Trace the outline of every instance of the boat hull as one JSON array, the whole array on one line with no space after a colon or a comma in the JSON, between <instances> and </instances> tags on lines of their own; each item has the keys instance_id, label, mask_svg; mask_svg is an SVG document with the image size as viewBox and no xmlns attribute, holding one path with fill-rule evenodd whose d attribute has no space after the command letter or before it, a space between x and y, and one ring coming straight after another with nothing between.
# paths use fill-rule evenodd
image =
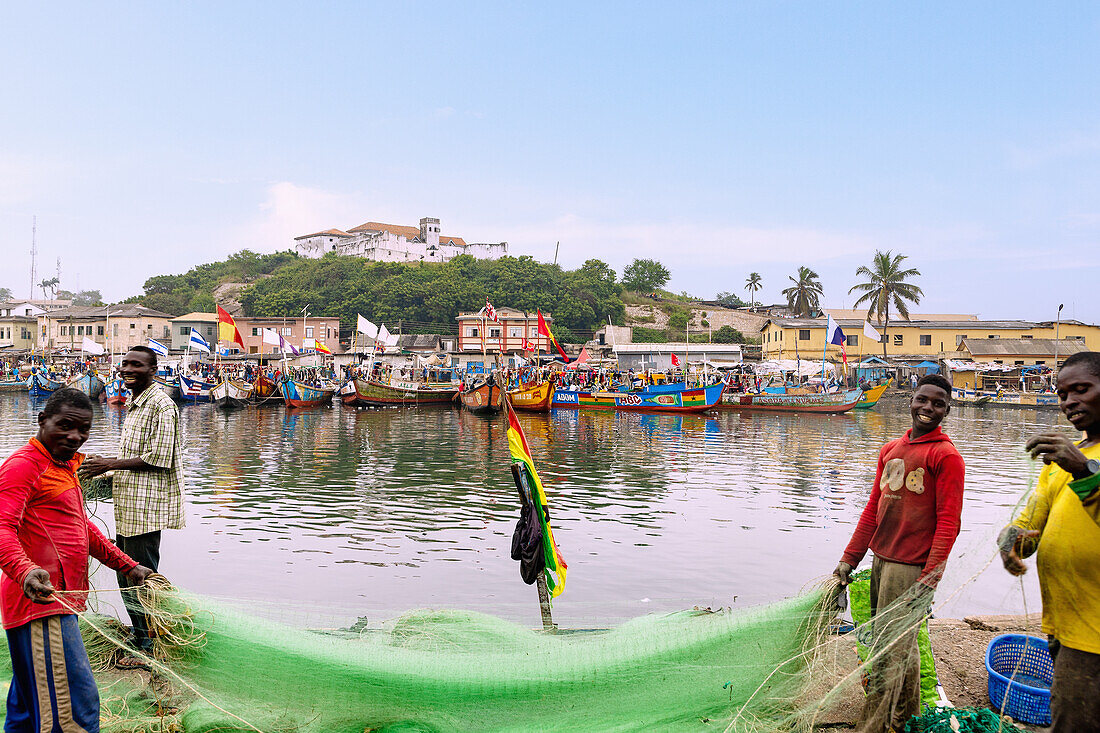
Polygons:
<instances>
[{"instance_id":1,"label":"boat hull","mask_svg":"<svg viewBox=\"0 0 1100 733\"><path fill-rule=\"evenodd\" d=\"M0 381L0 392L20 392L28 390L28 383L24 380L15 380L13 381Z\"/></svg>"},{"instance_id":2,"label":"boat hull","mask_svg":"<svg viewBox=\"0 0 1100 733\"><path fill-rule=\"evenodd\" d=\"M105 400L106 404L117 405L125 404L130 394L130 392L120 377L106 384L104 392L106 396Z\"/></svg>"},{"instance_id":3,"label":"boat hull","mask_svg":"<svg viewBox=\"0 0 1100 733\"><path fill-rule=\"evenodd\" d=\"M66 384L65 387L76 389L86 394L90 398L97 401L104 390L105 385L103 379L96 374L92 373L85 373L75 378Z\"/></svg>"},{"instance_id":4,"label":"boat hull","mask_svg":"<svg viewBox=\"0 0 1100 733\"><path fill-rule=\"evenodd\" d=\"M633 392L595 392L554 390L551 405L555 409L595 409L642 412L697 413L715 408L720 404L725 387L721 382L710 386L691 388L663 388Z\"/></svg>"},{"instance_id":5,"label":"boat hull","mask_svg":"<svg viewBox=\"0 0 1100 733\"><path fill-rule=\"evenodd\" d=\"M215 385L204 381L191 379L183 375L179 375L179 395L181 400L185 402L202 403L207 403L212 401L211 391Z\"/></svg>"},{"instance_id":6,"label":"boat hull","mask_svg":"<svg viewBox=\"0 0 1100 733\"><path fill-rule=\"evenodd\" d=\"M178 381L174 378L170 381L163 377L159 376L154 378L154 386L155 386L174 400L180 399L181 393Z\"/></svg>"},{"instance_id":7,"label":"boat hull","mask_svg":"<svg viewBox=\"0 0 1100 733\"><path fill-rule=\"evenodd\" d=\"M39 371L35 371L28 379L26 386L31 397L47 397L64 386L61 382L45 376Z\"/></svg>"},{"instance_id":8,"label":"boat hull","mask_svg":"<svg viewBox=\"0 0 1100 733\"><path fill-rule=\"evenodd\" d=\"M277 400L281 398L278 384L272 379L264 374L256 378L253 385L252 396L254 400Z\"/></svg>"},{"instance_id":9,"label":"boat hull","mask_svg":"<svg viewBox=\"0 0 1100 733\"><path fill-rule=\"evenodd\" d=\"M549 411L553 390L550 380L507 392L513 409L531 411L544 412Z\"/></svg>"},{"instance_id":10,"label":"boat hull","mask_svg":"<svg viewBox=\"0 0 1100 733\"><path fill-rule=\"evenodd\" d=\"M737 409L790 412L806 412L832 414L843 413L853 409L861 399L862 391L857 389L834 393L784 394L773 394L735 393L726 396L724 406Z\"/></svg>"},{"instance_id":11,"label":"boat hull","mask_svg":"<svg viewBox=\"0 0 1100 733\"><path fill-rule=\"evenodd\" d=\"M872 409L890 385L889 381L887 384L880 385L865 391L862 398L856 404L854 409Z\"/></svg>"},{"instance_id":12,"label":"boat hull","mask_svg":"<svg viewBox=\"0 0 1100 733\"><path fill-rule=\"evenodd\" d=\"M245 382L234 380L226 380L215 386L211 391L211 397L218 407L226 409L243 408L247 405L252 393L253 386Z\"/></svg>"},{"instance_id":13,"label":"boat hull","mask_svg":"<svg viewBox=\"0 0 1100 733\"><path fill-rule=\"evenodd\" d=\"M316 387L285 378L279 384L287 407L296 408L310 408L319 407L330 403L336 390L329 388Z\"/></svg>"},{"instance_id":14,"label":"boat hull","mask_svg":"<svg viewBox=\"0 0 1100 733\"><path fill-rule=\"evenodd\" d=\"M504 392L499 385L492 383L486 383L474 388L467 389L459 394L464 407L475 414L490 414L498 412L504 408Z\"/></svg>"},{"instance_id":15,"label":"boat hull","mask_svg":"<svg viewBox=\"0 0 1100 733\"><path fill-rule=\"evenodd\" d=\"M1003 391L999 392L956 388L953 392L952 397L953 402L960 405L1000 407L1031 409L1060 409L1060 403L1056 393L1010 392Z\"/></svg>"},{"instance_id":16,"label":"boat hull","mask_svg":"<svg viewBox=\"0 0 1100 733\"><path fill-rule=\"evenodd\" d=\"M344 404L354 406L384 406L393 405L410 406L427 404L450 405L453 401L458 389L432 388L426 387L423 383L411 382L392 382L388 384L374 380L355 378L347 382L340 390L340 399Z\"/></svg>"}]
</instances>

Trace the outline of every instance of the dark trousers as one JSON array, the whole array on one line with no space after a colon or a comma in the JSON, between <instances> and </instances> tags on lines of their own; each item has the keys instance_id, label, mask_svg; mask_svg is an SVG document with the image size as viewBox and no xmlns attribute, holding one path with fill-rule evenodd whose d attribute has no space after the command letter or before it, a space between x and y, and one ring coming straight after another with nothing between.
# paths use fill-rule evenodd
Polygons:
<instances>
[{"instance_id":1,"label":"dark trousers","mask_svg":"<svg viewBox=\"0 0 1100 733\"><path fill-rule=\"evenodd\" d=\"M1051 689L1051 708L1052 720L1051 733L1097 733L1100 729L1100 654L1089 653L1061 645L1057 640L1049 638L1049 647L1054 666L1053 683Z\"/></svg>"},{"instance_id":2,"label":"dark trousers","mask_svg":"<svg viewBox=\"0 0 1100 733\"><path fill-rule=\"evenodd\" d=\"M116 544L121 550L138 563L155 571L159 568L161 532L157 531L133 536L116 535ZM136 596L136 591L131 589L134 584L122 573L118 573L118 583L132 624L134 645L144 650L150 649L152 643L149 636L147 619L142 612L140 603Z\"/></svg>"},{"instance_id":3,"label":"dark trousers","mask_svg":"<svg viewBox=\"0 0 1100 733\"><path fill-rule=\"evenodd\" d=\"M81 637L76 615L55 615L33 620L6 632L13 670L13 677L7 697L4 733L39 733L43 731L74 731L99 732L100 708L99 694Z\"/></svg>"}]
</instances>

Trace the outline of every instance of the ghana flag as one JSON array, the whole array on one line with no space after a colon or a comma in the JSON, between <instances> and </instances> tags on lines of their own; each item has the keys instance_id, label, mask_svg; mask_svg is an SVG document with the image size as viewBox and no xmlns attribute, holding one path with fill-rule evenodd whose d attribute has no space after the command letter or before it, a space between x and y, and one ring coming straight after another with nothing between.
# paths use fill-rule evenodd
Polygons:
<instances>
[{"instance_id":1,"label":"ghana flag","mask_svg":"<svg viewBox=\"0 0 1100 733\"><path fill-rule=\"evenodd\" d=\"M543 336L549 340L557 350L562 357L565 363L569 363L570 360L552 334L540 310L539 309L537 320L537 331L539 335Z\"/></svg>"},{"instance_id":2,"label":"ghana flag","mask_svg":"<svg viewBox=\"0 0 1100 733\"><path fill-rule=\"evenodd\" d=\"M536 507L542 530L546 582L551 599L563 593L568 568L555 542L550 524L546 496L523 432L510 401L506 400L508 421L508 437L509 449L514 463L521 464L527 476L527 481L532 490L532 501Z\"/></svg>"}]
</instances>

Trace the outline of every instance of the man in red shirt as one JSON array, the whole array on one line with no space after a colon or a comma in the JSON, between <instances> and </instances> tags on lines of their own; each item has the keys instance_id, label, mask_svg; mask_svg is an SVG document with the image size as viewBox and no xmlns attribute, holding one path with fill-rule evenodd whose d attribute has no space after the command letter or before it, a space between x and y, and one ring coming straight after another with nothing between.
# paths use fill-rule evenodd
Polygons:
<instances>
[{"instance_id":1,"label":"man in red shirt","mask_svg":"<svg viewBox=\"0 0 1100 733\"><path fill-rule=\"evenodd\" d=\"M88 437L92 421L92 406L86 394L66 387L53 393L38 416L39 432L27 444L13 453L0 467L0 609L13 666L13 678L7 700L5 731L99 731L99 696L74 613L85 610L89 555L140 583L152 572L122 553L88 520L76 471L84 458L78 451Z\"/></svg>"},{"instance_id":2,"label":"man in red shirt","mask_svg":"<svg viewBox=\"0 0 1100 733\"><path fill-rule=\"evenodd\" d=\"M930 609L933 594L960 528L965 466L962 457L939 425L950 410L951 384L941 375L930 375L920 379L910 405L913 426L903 437L886 444L880 452L875 481L868 503L834 573L845 586L850 582L850 574L869 549L874 553L870 584L872 622L871 673L859 730L868 733L903 730L909 717L920 713L919 655L916 644L920 623Z\"/></svg>"}]
</instances>

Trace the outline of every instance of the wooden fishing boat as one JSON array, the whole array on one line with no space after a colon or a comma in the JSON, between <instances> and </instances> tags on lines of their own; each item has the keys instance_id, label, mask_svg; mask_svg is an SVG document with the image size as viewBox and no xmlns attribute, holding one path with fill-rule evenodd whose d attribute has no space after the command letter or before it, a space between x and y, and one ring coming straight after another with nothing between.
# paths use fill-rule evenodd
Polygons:
<instances>
[{"instance_id":1,"label":"wooden fishing boat","mask_svg":"<svg viewBox=\"0 0 1100 733\"><path fill-rule=\"evenodd\" d=\"M463 406L475 414L492 414L504 409L504 390L497 384L495 376L490 375L487 380L476 382L459 393Z\"/></svg>"},{"instance_id":2,"label":"wooden fishing boat","mask_svg":"<svg viewBox=\"0 0 1100 733\"><path fill-rule=\"evenodd\" d=\"M48 376L40 369L36 368L27 380L26 387L31 397L47 397L64 386L62 382L52 379Z\"/></svg>"},{"instance_id":3,"label":"wooden fishing boat","mask_svg":"<svg viewBox=\"0 0 1100 733\"><path fill-rule=\"evenodd\" d=\"M605 392L579 391L558 389L554 391L551 403L552 408L598 409L628 411L681 413L697 413L712 409L720 404L726 386L720 382L712 385L688 388L683 382L666 385L651 385L642 390L627 392Z\"/></svg>"},{"instance_id":4,"label":"wooden fishing boat","mask_svg":"<svg viewBox=\"0 0 1100 733\"><path fill-rule=\"evenodd\" d=\"M812 393L736 393L725 395L724 407L739 409L793 412L809 412L833 414L843 413L853 409L862 397L863 391L857 388L838 392Z\"/></svg>"},{"instance_id":5,"label":"wooden fishing boat","mask_svg":"<svg viewBox=\"0 0 1100 733\"><path fill-rule=\"evenodd\" d=\"M174 400L179 399L181 394L179 383L176 377L168 377L161 375L155 375L153 385L162 391Z\"/></svg>"},{"instance_id":6,"label":"wooden fishing boat","mask_svg":"<svg viewBox=\"0 0 1100 733\"><path fill-rule=\"evenodd\" d=\"M508 396L513 408L521 410L545 412L549 410L553 392L552 381L547 381L527 385L507 392Z\"/></svg>"},{"instance_id":7,"label":"wooden fishing boat","mask_svg":"<svg viewBox=\"0 0 1100 733\"><path fill-rule=\"evenodd\" d=\"M1052 392L1025 392L1001 390L977 390L961 388L955 388L952 395L952 399L957 405L984 406L1040 409L1059 409L1060 403L1057 394Z\"/></svg>"},{"instance_id":8,"label":"wooden fishing boat","mask_svg":"<svg viewBox=\"0 0 1100 733\"><path fill-rule=\"evenodd\" d=\"M892 382L888 382L885 384L880 385L864 391L861 400L856 404L854 409L872 409Z\"/></svg>"},{"instance_id":9,"label":"wooden fishing boat","mask_svg":"<svg viewBox=\"0 0 1100 733\"><path fill-rule=\"evenodd\" d=\"M179 377L179 395L181 400L185 402L204 403L212 401L211 391L215 385L209 382L197 379L193 379L181 374Z\"/></svg>"},{"instance_id":10,"label":"wooden fishing boat","mask_svg":"<svg viewBox=\"0 0 1100 733\"><path fill-rule=\"evenodd\" d=\"M222 381L211 389L211 397L217 406L224 409L241 408L246 406L251 396L253 389L253 385L241 380L228 379Z\"/></svg>"},{"instance_id":11,"label":"wooden fishing boat","mask_svg":"<svg viewBox=\"0 0 1100 733\"><path fill-rule=\"evenodd\" d=\"M130 391L125 385L121 378L116 378L105 385L106 404L119 405L124 404L130 395Z\"/></svg>"},{"instance_id":12,"label":"wooden fishing boat","mask_svg":"<svg viewBox=\"0 0 1100 733\"><path fill-rule=\"evenodd\" d=\"M329 386L314 386L283 377L279 385L283 395L286 406L294 408L309 408L322 406L330 403L337 389Z\"/></svg>"},{"instance_id":13,"label":"wooden fishing boat","mask_svg":"<svg viewBox=\"0 0 1100 733\"><path fill-rule=\"evenodd\" d=\"M14 380L4 380L0 381L0 392L20 392L29 390L27 380L19 379Z\"/></svg>"},{"instance_id":14,"label":"wooden fishing boat","mask_svg":"<svg viewBox=\"0 0 1100 733\"><path fill-rule=\"evenodd\" d=\"M265 374L261 374L255 378L252 391L252 398L257 401L280 400L281 396L278 385L275 380Z\"/></svg>"},{"instance_id":15,"label":"wooden fishing boat","mask_svg":"<svg viewBox=\"0 0 1100 733\"><path fill-rule=\"evenodd\" d=\"M105 387L104 380L93 372L86 372L69 381L65 386L69 388L76 389L84 393L93 400L98 400Z\"/></svg>"},{"instance_id":16,"label":"wooden fishing boat","mask_svg":"<svg viewBox=\"0 0 1100 733\"><path fill-rule=\"evenodd\" d=\"M357 378L347 381L339 391L340 399L344 404L356 406L415 405L429 404L450 405L458 391L456 387L429 384L421 382L391 380L387 383L378 380Z\"/></svg>"}]
</instances>

